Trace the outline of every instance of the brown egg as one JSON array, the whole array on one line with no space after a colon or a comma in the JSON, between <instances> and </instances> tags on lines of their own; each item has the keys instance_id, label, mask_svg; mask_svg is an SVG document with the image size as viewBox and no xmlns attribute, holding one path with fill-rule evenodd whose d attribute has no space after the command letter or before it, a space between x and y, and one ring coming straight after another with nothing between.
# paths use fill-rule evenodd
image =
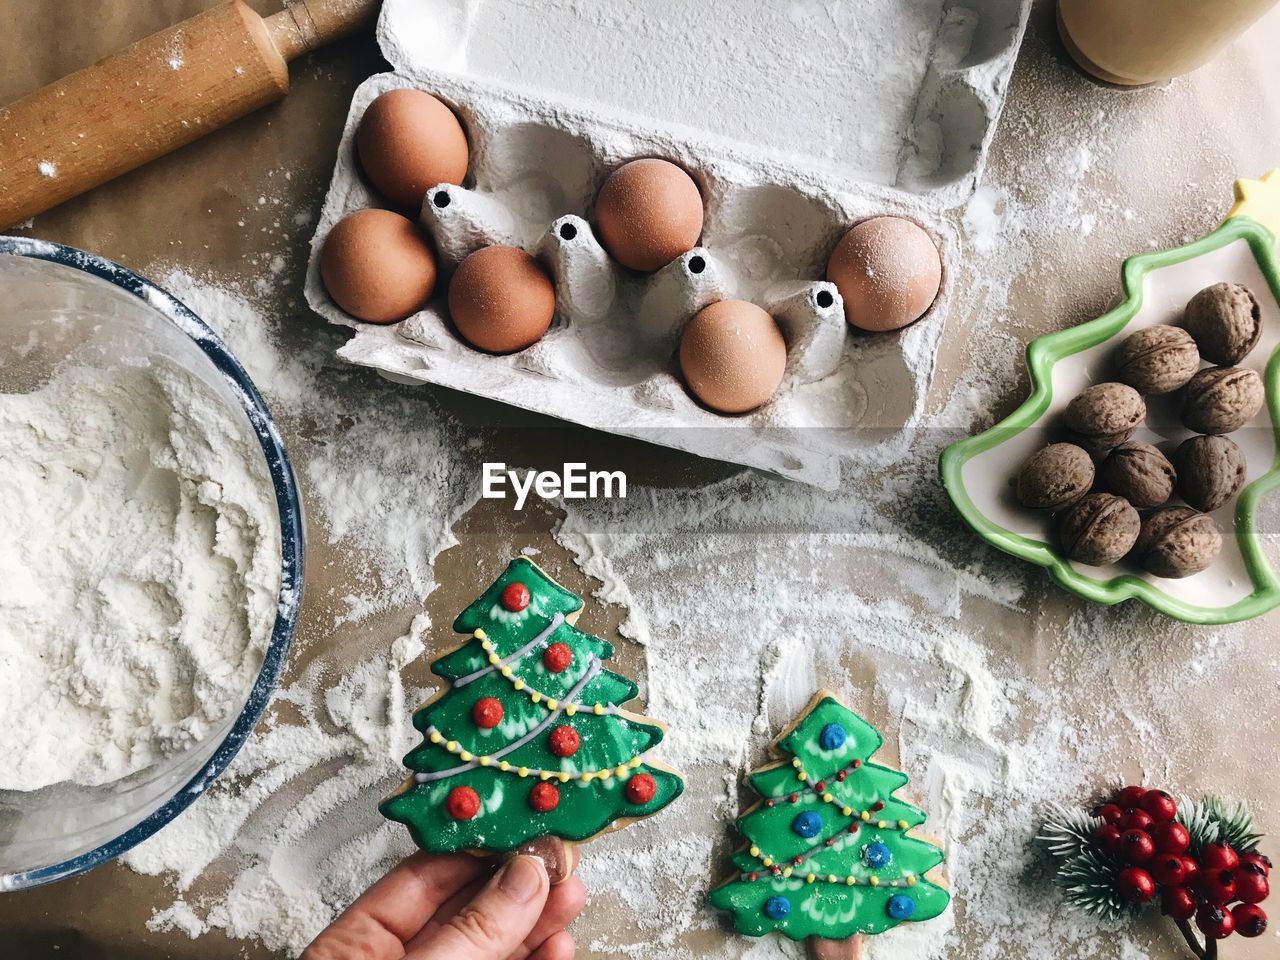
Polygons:
<instances>
[{"instance_id":1,"label":"brown egg","mask_svg":"<svg viewBox=\"0 0 1280 960\"><path fill-rule=\"evenodd\" d=\"M688 388L707 406L720 412L734 414L748 412L771 399L782 379L787 359L785 340L771 314L748 301L730 300L715 303L703 309L686 326L680 342L679 363Z\"/></svg>"},{"instance_id":2,"label":"brown egg","mask_svg":"<svg viewBox=\"0 0 1280 960\"><path fill-rule=\"evenodd\" d=\"M459 333L475 347L493 353L510 353L529 347L546 333L554 316L556 301L552 281L536 260L519 248L507 246L492 246L478 250L467 257L457 269L450 284L448 302L452 320Z\"/></svg>"},{"instance_id":3,"label":"brown egg","mask_svg":"<svg viewBox=\"0 0 1280 960\"><path fill-rule=\"evenodd\" d=\"M878 332L900 329L919 319L936 299L941 283L941 259L937 248L928 233L916 224L903 218L882 216L856 224L838 244L828 263L827 279L836 284L843 299L848 323L863 330Z\"/></svg>"},{"instance_id":4,"label":"brown egg","mask_svg":"<svg viewBox=\"0 0 1280 960\"><path fill-rule=\"evenodd\" d=\"M469 162L469 150L465 132L451 109L435 97L420 90L403 88L389 91L376 98L365 111L357 130L355 142L362 169L373 184L391 203L417 214L427 189L441 183L461 184L466 175Z\"/></svg>"},{"instance_id":5,"label":"brown egg","mask_svg":"<svg viewBox=\"0 0 1280 960\"><path fill-rule=\"evenodd\" d=\"M332 299L346 312L363 321L386 324L401 320L425 307L436 282L437 270L434 254L425 236L417 224L398 214L386 210L366 209L350 214L333 227L325 239L320 258L321 278Z\"/></svg>"},{"instance_id":6,"label":"brown egg","mask_svg":"<svg viewBox=\"0 0 1280 960\"><path fill-rule=\"evenodd\" d=\"M601 243L618 262L635 271L652 272L661 268L698 244L703 225L703 204L701 195L693 179L679 166L661 159L642 159L629 162L614 172L605 183L596 200L595 214Z\"/></svg>"}]
</instances>

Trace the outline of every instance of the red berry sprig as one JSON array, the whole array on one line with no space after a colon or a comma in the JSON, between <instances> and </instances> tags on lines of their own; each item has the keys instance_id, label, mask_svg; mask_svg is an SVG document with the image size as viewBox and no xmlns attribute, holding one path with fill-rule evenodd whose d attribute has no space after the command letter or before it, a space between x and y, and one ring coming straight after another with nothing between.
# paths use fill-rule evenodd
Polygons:
<instances>
[{"instance_id":1,"label":"red berry sprig","mask_svg":"<svg viewBox=\"0 0 1280 960\"><path fill-rule=\"evenodd\" d=\"M1225 842L1208 843L1193 852L1191 831L1178 820L1178 804L1167 792L1127 785L1096 808L1093 814L1103 822L1093 833L1093 846L1116 866L1115 887L1119 900L1136 906L1158 898L1162 913L1176 921L1197 956L1215 956L1217 942L1236 934L1246 937L1260 937L1267 927L1267 916L1259 905L1269 894L1270 859L1254 851L1242 855ZM1189 923L1193 921L1206 940L1203 949L1196 941Z\"/></svg>"}]
</instances>

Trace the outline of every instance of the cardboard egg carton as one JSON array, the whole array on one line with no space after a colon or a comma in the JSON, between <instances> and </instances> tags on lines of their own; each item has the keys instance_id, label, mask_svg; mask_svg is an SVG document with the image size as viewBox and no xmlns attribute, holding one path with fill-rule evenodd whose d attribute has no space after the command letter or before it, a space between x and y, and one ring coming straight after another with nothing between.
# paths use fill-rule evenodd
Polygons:
<instances>
[{"instance_id":1,"label":"cardboard egg carton","mask_svg":"<svg viewBox=\"0 0 1280 960\"><path fill-rule=\"evenodd\" d=\"M844 460L887 462L897 456L918 423L961 249L943 214L972 194L1025 23L1027 0L984 0L958 8L945 1L891 3L876 13L848 13L833 30L760 0L727 0L710 19L704 7L677 0L579 5L560 0L525 5L517 0L388 0L380 17L379 42L396 71L369 78L353 98L332 182L313 242L306 297L319 313L356 331L338 354L399 381L436 383L584 425L834 488ZM440 257L441 281L428 308L398 324L380 327L355 321L331 302L318 275L318 251L332 225L354 209L386 205L357 171L353 132L370 101L396 86L424 89L453 106L470 138L471 170L465 186L439 185L425 195L420 217ZM861 334L847 327L838 290L823 279L828 254L851 224L882 213L910 217L928 230L942 250L944 289L925 318L896 334ZM788 341L788 365L775 399L750 414L726 417L702 407L682 385L675 355L681 329L698 308L724 298L750 299L773 313ZM702 243L653 275L639 276L617 265L600 246L590 220L595 195L610 172L632 158L667 157L691 172L703 195L706 213ZM444 299L450 272L468 253L491 243L517 244L533 253L554 277L557 317L544 339L514 355L494 356L470 348L451 328Z\"/></svg>"}]
</instances>

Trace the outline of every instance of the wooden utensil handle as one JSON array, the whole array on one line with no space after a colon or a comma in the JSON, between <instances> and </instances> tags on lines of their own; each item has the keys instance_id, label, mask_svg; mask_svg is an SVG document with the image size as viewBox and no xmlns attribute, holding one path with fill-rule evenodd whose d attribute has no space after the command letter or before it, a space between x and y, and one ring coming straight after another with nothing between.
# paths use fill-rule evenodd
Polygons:
<instances>
[{"instance_id":1,"label":"wooden utensil handle","mask_svg":"<svg viewBox=\"0 0 1280 960\"><path fill-rule=\"evenodd\" d=\"M288 93L288 59L363 25L377 5L371 0L312 0L296 3L266 21L238 0L231 0L37 91L0 110L0 228L12 226L108 180L174 150Z\"/></svg>"}]
</instances>

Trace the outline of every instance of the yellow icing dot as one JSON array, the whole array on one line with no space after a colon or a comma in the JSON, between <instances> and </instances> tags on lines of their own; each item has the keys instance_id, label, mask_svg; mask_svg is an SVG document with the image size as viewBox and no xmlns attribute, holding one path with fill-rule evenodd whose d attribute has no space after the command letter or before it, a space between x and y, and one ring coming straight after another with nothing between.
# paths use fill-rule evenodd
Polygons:
<instances>
[{"instance_id":1,"label":"yellow icing dot","mask_svg":"<svg viewBox=\"0 0 1280 960\"><path fill-rule=\"evenodd\" d=\"M448 741L445 745L447 751L452 753L456 753L459 749L459 744L455 741Z\"/></svg>"},{"instance_id":2,"label":"yellow icing dot","mask_svg":"<svg viewBox=\"0 0 1280 960\"><path fill-rule=\"evenodd\" d=\"M762 861L763 866L768 867L773 866L773 862L772 858L768 857L764 857Z\"/></svg>"},{"instance_id":3,"label":"yellow icing dot","mask_svg":"<svg viewBox=\"0 0 1280 960\"><path fill-rule=\"evenodd\" d=\"M830 874L827 878L828 882L833 883L837 883L839 879L836 874Z\"/></svg>"},{"instance_id":4,"label":"yellow icing dot","mask_svg":"<svg viewBox=\"0 0 1280 960\"><path fill-rule=\"evenodd\" d=\"M634 756L629 762L629 766L634 769L640 766L642 761L640 756Z\"/></svg>"},{"instance_id":5,"label":"yellow icing dot","mask_svg":"<svg viewBox=\"0 0 1280 960\"><path fill-rule=\"evenodd\" d=\"M628 774L628 767L624 764L616 767L614 772L617 777L622 778Z\"/></svg>"},{"instance_id":6,"label":"yellow icing dot","mask_svg":"<svg viewBox=\"0 0 1280 960\"><path fill-rule=\"evenodd\" d=\"M913 886L917 883L917 878L913 875L907 875L905 879L908 886Z\"/></svg>"},{"instance_id":7,"label":"yellow icing dot","mask_svg":"<svg viewBox=\"0 0 1280 960\"><path fill-rule=\"evenodd\" d=\"M510 762L503 760L499 762L498 767L500 771L505 772L510 771Z\"/></svg>"},{"instance_id":8,"label":"yellow icing dot","mask_svg":"<svg viewBox=\"0 0 1280 960\"><path fill-rule=\"evenodd\" d=\"M518 768L517 773L519 777L524 778L529 775L529 771L527 767L523 767Z\"/></svg>"},{"instance_id":9,"label":"yellow icing dot","mask_svg":"<svg viewBox=\"0 0 1280 960\"><path fill-rule=\"evenodd\" d=\"M846 878L846 885L852 886L856 884L856 877L851 875Z\"/></svg>"},{"instance_id":10,"label":"yellow icing dot","mask_svg":"<svg viewBox=\"0 0 1280 960\"><path fill-rule=\"evenodd\" d=\"M802 782L807 781L807 774L803 771L799 771L796 775L798 780Z\"/></svg>"},{"instance_id":11,"label":"yellow icing dot","mask_svg":"<svg viewBox=\"0 0 1280 960\"><path fill-rule=\"evenodd\" d=\"M593 775L590 771L586 773L582 773L579 778L581 782L585 783L589 782L593 779Z\"/></svg>"},{"instance_id":12,"label":"yellow icing dot","mask_svg":"<svg viewBox=\"0 0 1280 960\"><path fill-rule=\"evenodd\" d=\"M817 879L815 873L809 873L806 877L806 882L812 884Z\"/></svg>"},{"instance_id":13,"label":"yellow icing dot","mask_svg":"<svg viewBox=\"0 0 1280 960\"><path fill-rule=\"evenodd\" d=\"M523 681L519 679L515 679L512 685L515 690L520 691L524 689L525 685Z\"/></svg>"},{"instance_id":14,"label":"yellow icing dot","mask_svg":"<svg viewBox=\"0 0 1280 960\"><path fill-rule=\"evenodd\" d=\"M908 829L909 823L905 820L898 820L897 825L900 830L904 830Z\"/></svg>"},{"instance_id":15,"label":"yellow icing dot","mask_svg":"<svg viewBox=\"0 0 1280 960\"><path fill-rule=\"evenodd\" d=\"M791 761L794 768L799 769L801 766L801 762L799 758L795 758Z\"/></svg>"},{"instance_id":16,"label":"yellow icing dot","mask_svg":"<svg viewBox=\"0 0 1280 960\"><path fill-rule=\"evenodd\" d=\"M462 750L459 754L459 758L464 762L469 762L474 758L472 754L466 750Z\"/></svg>"},{"instance_id":17,"label":"yellow icing dot","mask_svg":"<svg viewBox=\"0 0 1280 960\"><path fill-rule=\"evenodd\" d=\"M831 793L827 792L822 795L822 801L830 803L833 801L833 797Z\"/></svg>"},{"instance_id":18,"label":"yellow icing dot","mask_svg":"<svg viewBox=\"0 0 1280 960\"><path fill-rule=\"evenodd\" d=\"M434 744L440 744L444 739L443 735L436 731L432 731L429 736L430 742Z\"/></svg>"},{"instance_id":19,"label":"yellow icing dot","mask_svg":"<svg viewBox=\"0 0 1280 960\"><path fill-rule=\"evenodd\" d=\"M492 645L489 641L481 639L481 643L482 649L487 651L492 649Z\"/></svg>"},{"instance_id":20,"label":"yellow icing dot","mask_svg":"<svg viewBox=\"0 0 1280 960\"><path fill-rule=\"evenodd\" d=\"M548 710L554 711L558 708L559 704L555 699L551 698L547 698L546 705Z\"/></svg>"},{"instance_id":21,"label":"yellow icing dot","mask_svg":"<svg viewBox=\"0 0 1280 960\"><path fill-rule=\"evenodd\" d=\"M567 783L571 779L570 774L565 772L561 772L557 777L558 781L562 783Z\"/></svg>"},{"instance_id":22,"label":"yellow icing dot","mask_svg":"<svg viewBox=\"0 0 1280 960\"><path fill-rule=\"evenodd\" d=\"M750 855L753 857L760 857L760 849L756 846L752 846L749 851Z\"/></svg>"},{"instance_id":23,"label":"yellow icing dot","mask_svg":"<svg viewBox=\"0 0 1280 960\"><path fill-rule=\"evenodd\" d=\"M609 767L601 770L597 773L597 777L602 781L608 781L612 776L613 772Z\"/></svg>"},{"instance_id":24,"label":"yellow icing dot","mask_svg":"<svg viewBox=\"0 0 1280 960\"><path fill-rule=\"evenodd\" d=\"M487 756L481 756L477 759L480 766L485 767L489 766L492 762L491 757Z\"/></svg>"},{"instance_id":25,"label":"yellow icing dot","mask_svg":"<svg viewBox=\"0 0 1280 960\"><path fill-rule=\"evenodd\" d=\"M878 821L877 826L880 829L886 829L889 825L887 821L880 820L882 821Z\"/></svg>"},{"instance_id":26,"label":"yellow icing dot","mask_svg":"<svg viewBox=\"0 0 1280 960\"><path fill-rule=\"evenodd\" d=\"M505 678L511 678L513 674L513 669L509 666L504 666L499 671L501 675Z\"/></svg>"},{"instance_id":27,"label":"yellow icing dot","mask_svg":"<svg viewBox=\"0 0 1280 960\"><path fill-rule=\"evenodd\" d=\"M598 716L605 714L605 707L601 704L598 703L593 706L593 713Z\"/></svg>"},{"instance_id":28,"label":"yellow icing dot","mask_svg":"<svg viewBox=\"0 0 1280 960\"><path fill-rule=\"evenodd\" d=\"M544 781L551 779L553 772L546 770L541 770L539 774L540 779Z\"/></svg>"},{"instance_id":29,"label":"yellow icing dot","mask_svg":"<svg viewBox=\"0 0 1280 960\"><path fill-rule=\"evenodd\" d=\"M473 636L478 639L485 640L487 636L486 632L482 629L478 628L474 632Z\"/></svg>"},{"instance_id":30,"label":"yellow icing dot","mask_svg":"<svg viewBox=\"0 0 1280 960\"><path fill-rule=\"evenodd\" d=\"M847 806L842 808L842 814L845 816L851 816L853 812L852 808Z\"/></svg>"},{"instance_id":31,"label":"yellow icing dot","mask_svg":"<svg viewBox=\"0 0 1280 960\"><path fill-rule=\"evenodd\" d=\"M530 695L531 701L536 704L540 702L543 696L537 691L532 691Z\"/></svg>"},{"instance_id":32,"label":"yellow icing dot","mask_svg":"<svg viewBox=\"0 0 1280 960\"><path fill-rule=\"evenodd\" d=\"M501 658L495 653L490 653L488 659L489 663L493 665L497 665L500 661Z\"/></svg>"},{"instance_id":33,"label":"yellow icing dot","mask_svg":"<svg viewBox=\"0 0 1280 960\"><path fill-rule=\"evenodd\" d=\"M870 817L870 811L864 811L860 814L860 818L865 822L869 822L871 818Z\"/></svg>"},{"instance_id":34,"label":"yellow icing dot","mask_svg":"<svg viewBox=\"0 0 1280 960\"><path fill-rule=\"evenodd\" d=\"M793 869L790 867L788 867L783 869L783 874L782 874L784 878L789 878L793 873Z\"/></svg>"},{"instance_id":35,"label":"yellow icing dot","mask_svg":"<svg viewBox=\"0 0 1280 960\"><path fill-rule=\"evenodd\" d=\"M871 886L875 887L879 885L879 880L876 876L872 876L868 879Z\"/></svg>"},{"instance_id":36,"label":"yellow icing dot","mask_svg":"<svg viewBox=\"0 0 1280 960\"><path fill-rule=\"evenodd\" d=\"M577 711L577 705L575 704L571 703L566 705L565 710L566 715L571 717L575 715Z\"/></svg>"}]
</instances>

